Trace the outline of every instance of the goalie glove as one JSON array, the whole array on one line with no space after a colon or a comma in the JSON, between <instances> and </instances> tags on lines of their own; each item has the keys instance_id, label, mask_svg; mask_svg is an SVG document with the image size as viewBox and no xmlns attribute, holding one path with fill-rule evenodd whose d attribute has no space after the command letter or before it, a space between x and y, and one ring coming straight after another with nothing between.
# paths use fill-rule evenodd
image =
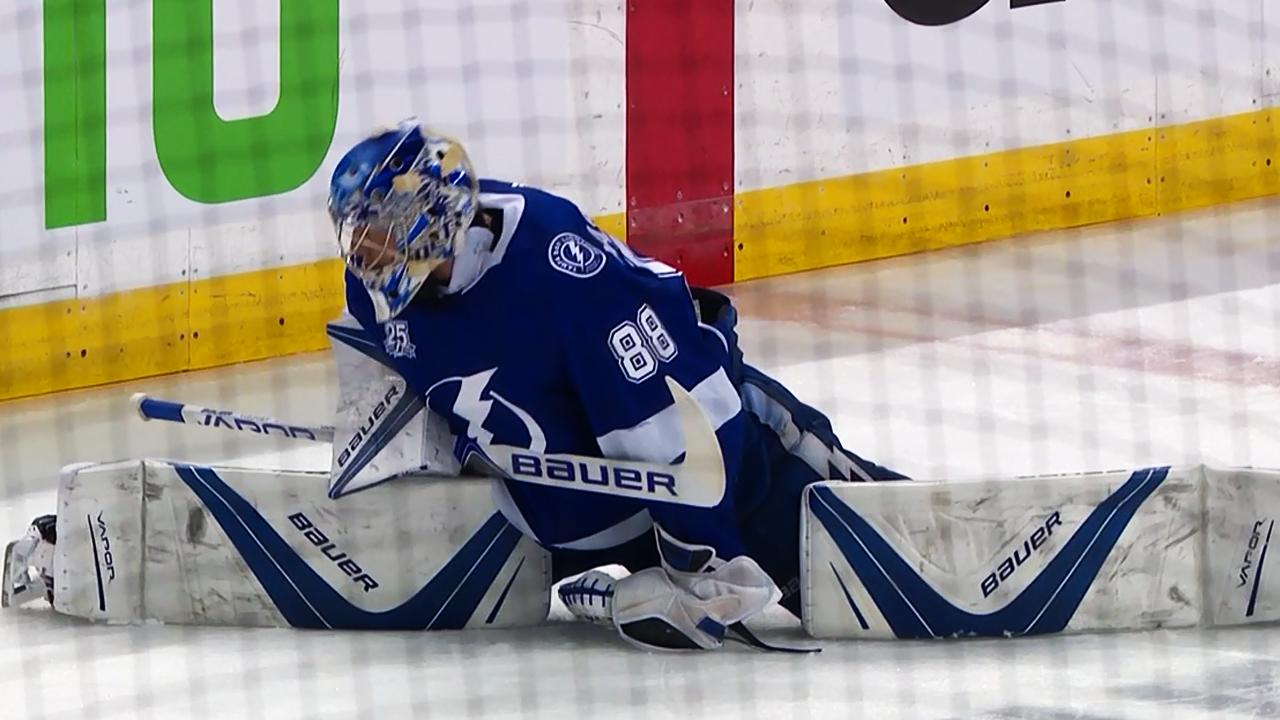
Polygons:
<instances>
[{"instance_id":1,"label":"goalie glove","mask_svg":"<svg viewBox=\"0 0 1280 720\"><path fill-rule=\"evenodd\" d=\"M748 557L738 557L714 571L695 578L681 578L660 567L649 568L618 580L600 570L593 570L557 588L560 598L575 617L588 622L612 627L628 642L644 649L668 651L717 649L729 637L760 649L791 651L770 646L757 639L741 622L776 601L777 589L755 562ZM696 585L696 592L681 585Z\"/></svg>"},{"instance_id":2,"label":"goalie glove","mask_svg":"<svg viewBox=\"0 0 1280 720\"><path fill-rule=\"evenodd\" d=\"M8 544L5 551L3 571L3 585L0 589L0 607L18 607L41 598L53 603L53 585L52 570L56 537L56 518L53 514L35 518L24 537Z\"/></svg>"},{"instance_id":3,"label":"goalie glove","mask_svg":"<svg viewBox=\"0 0 1280 720\"><path fill-rule=\"evenodd\" d=\"M600 570L594 570L558 588L559 597L576 617L594 623L611 625L629 643L651 650L690 650L719 648L729 633L754 646L773 650L757 640L741 623L776 602L781 595L774 583L755 561L743 555L726 562L719 560L711 547L684 544L656 527L658 543L663 560L661 567L649 568L617 580Z\"/></svg>"},{"instance_id":4,"label":"goalie glove","mask_svg":"<svg viewBox=\"0 0 1280 720\"><path fill-rule=\"evenodd\" d=\"M728 630L740 626L742 621L761 612L776 601L779 594L774 584L752 559L740 555L711 572L688 576L661 568L650 568L618 581L613 604L614 625L623 638L635 645L651 649L678 650L714 649L723 645Z\"/></svg>"},{"instance_id":5,"label":"goalie glove","mask_svg":"<svg viewBox=\"0 0 1280 720\"><path fill-rule=\"evenodd\" d=\"M576 618L593 624L613 626L613 607L616 579L603 571L596 569L587 572L575 579L560 585L557 591L561 600Z\"/></svg>"}]
</instances>

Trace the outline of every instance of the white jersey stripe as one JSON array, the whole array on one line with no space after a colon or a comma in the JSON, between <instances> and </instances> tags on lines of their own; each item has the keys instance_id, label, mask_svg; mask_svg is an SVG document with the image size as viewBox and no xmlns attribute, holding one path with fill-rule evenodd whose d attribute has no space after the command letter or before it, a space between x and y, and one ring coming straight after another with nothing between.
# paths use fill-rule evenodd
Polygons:
<instances>
[{"instance_id":1,"label":"white jersey stripe","mask_svg":"<svg viewBox=\"0 0 1280 720\"><path fill-rule=\"evenodd\" d=\"M573 541L555 544L554 547L572 550L594 550L615 547L631 540L649 531L652 526L652 520L647 510L643 510L626 519L597 533Z\"/></svg>"},{"instance_id":2,"label":"white jersey stripe","mask_svg":"<svg viewBox=\"0 0 1280 720\"><path fill-rule=\"evenodd\" d=\"M685 451L676 406L670 406L632 427L615 430L596 439L604 455L610 458L665 463L671 462ZM722 367L694 387L689 393L699 404L713 428L717 430L741 411L741 400Z\"/></svg>"}]
</instances>

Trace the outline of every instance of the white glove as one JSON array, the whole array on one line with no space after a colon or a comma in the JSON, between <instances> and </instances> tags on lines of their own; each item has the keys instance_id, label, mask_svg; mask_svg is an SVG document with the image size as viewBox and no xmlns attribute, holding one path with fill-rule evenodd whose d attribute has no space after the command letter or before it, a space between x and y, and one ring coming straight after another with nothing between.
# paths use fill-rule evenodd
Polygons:
<instances>
[{"instance_id":1,"label":"white glove","mask_svg":"<svg viewBox=\"0 0 1280 720\"><path fill-rule=\"evenodd\" d=\"M593 570L559 588L558 593L568 609L579 619L613 626L628 642L646 649L667 650L715 649L723 644L727 630L732 628L750 644L765 649L777 649L760 642L739 623L761 612L781 598L781 593L766 572L751 558L739 555L726 563L718 558L711 547L684 543L654 525L663 564L619 579L599 570Z\"/></svg>"},{"instance_id":2,"label":"white glove","mask_svg":"<svg viewBox=\"0 0 1280 720\"><path fill-rule=\"evenodd\" d=\"M660 568L650 568L616 581L612 602L612 618L614 626L626 641L647 649L674 650L713 649L722 646L727 628L761 612L780 598L781 594L773 582L754 560L740 555L709 573L679 573Z\"/></svg>"}]
</instances>

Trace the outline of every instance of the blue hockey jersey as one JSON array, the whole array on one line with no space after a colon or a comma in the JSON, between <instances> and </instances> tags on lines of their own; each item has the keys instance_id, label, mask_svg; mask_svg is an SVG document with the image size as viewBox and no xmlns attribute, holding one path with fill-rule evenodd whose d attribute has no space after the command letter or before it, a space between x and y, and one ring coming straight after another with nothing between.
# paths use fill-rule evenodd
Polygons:
<instances>
[{"instance_id":1,"label":"blue hockey jersey","mask_svg":"<svg viewBox=\"0 0 1280 720\"><path fill-rule=\"evenodd\" d=\"M454 450L465 467L471 454L491 443L527 448L538 453L565 453L665 463L677 461L684 452L682 436L665 376L690 390L715 429L726 465L727 491L719 507L702 509L505 481L499 491L499 504L509 521L546 546L587 550L616 546L648 531L654 521L680 540L712 545L724 559L744 553L734 506L737 497L759 495L750 488L768 481L743 466L747 427L739 394L726 371L732 358L724 335L699 322L684 276L664 264L637 255L596 228L572 202L537 189L485 179L481 184L480 206L501 214L501 223L464 285L442 294L426 288L395 318L379 325L367 289L347 273L347 308L371 337L380 338L393 365L433 411L446 419L459 442Z\"/></svg>"}]
</instances>

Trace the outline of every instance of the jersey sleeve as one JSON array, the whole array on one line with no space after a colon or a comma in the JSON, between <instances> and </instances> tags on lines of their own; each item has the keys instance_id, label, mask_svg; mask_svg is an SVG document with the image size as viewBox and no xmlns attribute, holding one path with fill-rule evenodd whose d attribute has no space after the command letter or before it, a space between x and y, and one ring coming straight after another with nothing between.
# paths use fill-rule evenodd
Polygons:
<instances>
[{"instance_id":1,"label":"jersey sleeve","mask_svg":"<svg viewBox=\"0 0 1280 720\"><path fill-rule=\"evenodd\" d=\"M558 279L560 339L566 355L571 382L600 449L606 457L664 463L680 461L685 449L677 411L665 378L671 378L692 394L716 432L726 467L726 495L720 506L708 510L653 502L649 512L667 532L684 541L712 545L724 559L742 553L732 502L742 453L744 422L740 397L725 371L729 356L723 337L700 323L682 274L660 263L640 257L588 225L588 238L569 238L563 242L583 243L582 247L562 251L568 266L577 259L581 268L600 261L600 267L587 278L563 271ZM554 241L548 257L554 266L557 252Z\"/></svg>"}]
</instances>

